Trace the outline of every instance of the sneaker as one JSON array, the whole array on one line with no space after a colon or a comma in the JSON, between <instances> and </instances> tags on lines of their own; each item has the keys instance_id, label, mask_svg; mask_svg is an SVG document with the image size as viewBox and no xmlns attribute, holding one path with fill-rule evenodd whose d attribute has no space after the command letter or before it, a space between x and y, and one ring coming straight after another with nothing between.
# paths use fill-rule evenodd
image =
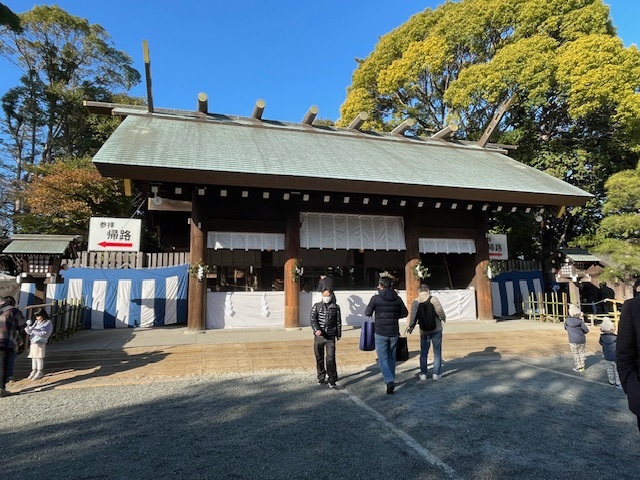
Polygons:
<instances>
[{"instance_id":1,"label":"sneaker","mask_svg":"<svg viewBox=\"0 0 640 480\"><path fill-rule=\"evenodd\" d=\"M621 384L617 384L616 383L615 388L618 389L622 390L623 388Z\"/></svg>"},{"instance_id":2,"label":"sneaker","mask_svg":"<svg viewBox=\"0 0 640 480\"><path fill-rule=\"evenodd\" d=\"M10 396L11 394L10 392L5 389L0 389L0 398L3 397Z\"/></svg>"},{"instance_id":3,"label":"sneaker","mask_svg":"<svg viewBox=\"0 0 640 480\"><path fill-rule=\"evenodd\" d=\"M325 384L326 382L327 381L323 378L324 379L318 379L317 383L320 384Z\"/></svg>"},{"instance_id":4,"label":"sneaker","mask_svg":"<svg viewBox=\"0 0 640 480\"><path fill-rule=\"evenodd\" d=\"M34 379L32 378L36 375L37 371L36 370L32 370L28 377L26 378L30 379Z\"/></svg>"},{"instance_id":5,"label":"sneaker","mask_svg":"<svg viewBox=\"0 0 640 480\"><path fill-rule=\"evenodd\" d=\"M337 384L334 382L330 382L329 384L329 388L331 389L335 389L337 388Z\"/></svg>"},{"instance_id":6,"label":"sneaker","mask_svg":"<svg viewBox=\"0 0 640 480\"><path fill-rule=\"evenodd\" d=\"M42 371L39 371L30 379L34 380L38 380L42 378L44 376Z\"/></svg>"},{"instance_id":7,"label":"sneaker","mask_svg":"<svg viewBox=\"0 0 640 480\"><path fill-rule=\"evenodd\" d=\"M427 380L427 375L422 373L419 375L419 379L423 381Z\"/></svg>"},{"instance_id":8,"label":"sneaker","mask_svg":"<svg viewBox=\"0 0 640 480\"><path fill-rule=\"evenodd\" d=\"M573 368L573 371L576 372L581 373L585 371L586 370L582 367L578 368Z\"/></svg>"},{"instance_id":9,"label":"sneaker","mask_svg":"<svg viewBox=\"0 0 640 480\"><path fill-rule=\"evenodd\" d=\"M386 386L386 393L389 394L393 394L395 389L395 385L394 382L388 382Z\"/></svg>"},{"instance_id":10,"label":"sneaker","mask_svg":"<svg viewBox=\"0 0 640 480\"><path fill-rule=\"evenodd\" d=\"M432 377L433 380L436 381L440 380L442 376L441 374L433 374Z\"/></svg>"}]
</instances>

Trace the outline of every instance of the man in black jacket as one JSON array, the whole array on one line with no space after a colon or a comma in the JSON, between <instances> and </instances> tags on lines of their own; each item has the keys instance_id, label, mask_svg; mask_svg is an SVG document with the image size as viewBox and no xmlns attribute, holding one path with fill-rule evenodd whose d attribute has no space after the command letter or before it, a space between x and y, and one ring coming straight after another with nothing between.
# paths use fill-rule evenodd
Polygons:
<instances>
[{"instance_id":1,"label":"man in black jacket","mask_svg":"<svg viewBox=\"0 0 640 480\"><path fill-rule=\"evenodd\" d=\"M375 313L375 343L378 362L386 387L386 394L393 394L395 386L396 351L399 335L399 319L408 317L408 311L403 301L391 287L392 283L391 278L381 276L378 285L379 292L371 298L364 312L365 316L370 317Z\"/></svg>"},{"instance_id":2,"label":"man in black jacket","mask_svg":"<svg viewBox=\"0 0 640 480\"><path fill-rule=\"evenodd\" d=\"M317 373L318 384L323 384L328 377L329 388L336 388L337 377L336 352L336 340L341 339L341 314L340 309L336 302L334 293L329 289L324 289L322 293L322 301L313 305L310 315L310 324L314 332L314 351L316 359Z\"/></svg>"},{"instance_id":3,"label":"man in black jacket","mask_svg":"<svg viewBox=\"0 0 640 480\"><path fill-rule=\"evenodd\" d=\"M616 344L616 364L622 386L628 397L629 408L637 417L640 431L640 373L639 369L640 353L640 281L636 281L633 292L634 298L626 301L623 305L618 330L618 336Z\"/></svg>"}]
</instances>

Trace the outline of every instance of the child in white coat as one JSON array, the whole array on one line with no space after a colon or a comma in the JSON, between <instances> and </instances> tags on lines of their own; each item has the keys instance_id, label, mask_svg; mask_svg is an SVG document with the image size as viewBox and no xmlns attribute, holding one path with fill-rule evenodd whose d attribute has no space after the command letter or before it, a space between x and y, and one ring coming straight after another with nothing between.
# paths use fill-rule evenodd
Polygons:
<instances>
[{"instance_id":1,"label":"child in white coat","mask_svg":"<svg viewBox=\"0 0 640 480\"><path fill-rule=\"evenodd\" d=\"M31 319L27 321L26 333L30 336L30 345L28 358L32 358L32 370L28 378L32 380L37 380L43 378L43 369L46 350L46 344L53 330L53 326L45 309L39 308L34 313L36 320L35 324Z\"/></svg>"}]
</instances>

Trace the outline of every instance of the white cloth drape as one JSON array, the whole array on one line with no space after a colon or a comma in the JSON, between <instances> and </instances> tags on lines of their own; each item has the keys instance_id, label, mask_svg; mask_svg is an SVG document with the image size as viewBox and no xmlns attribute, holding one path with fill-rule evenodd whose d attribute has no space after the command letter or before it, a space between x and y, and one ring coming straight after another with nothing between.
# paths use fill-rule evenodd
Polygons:
<instances>
[{"instance_id":1,"label":"white cloth drape","mask_svg":"<svg viewBox=\"0 0 640 480\"><path fill-rule=\"evenodd\" d=\"M406 250L403 219L396 216L382 216L316 213L302 212L301 217L300 244L302 248L337 249L395 250Z\"/></svg>"},{"instance_id":2,"label":"white cloth drape","mask_svg":"<svg viewBox=\"0 0 640 480\"><path fill-rule=\"evenodd\" d=\"M420 253L435 253L458 254L472 254L476 253L475 241L468 239L452 239L430 238L419 238L419 249Z\"/></svg>"},{"instance_id":3,"label":"white cloth drape","mask_svg":"<svg viewBox=\"0 0 640 480\"><path fill-rule=\"evenodd\" d=\"M207 237L207 248L211 248L217 250L221 249L238 250L272 250L277 251L284 250L285 240L284 234L272 233L234 232L221 232L209 231Z\"/></svg>"}]
</instances>

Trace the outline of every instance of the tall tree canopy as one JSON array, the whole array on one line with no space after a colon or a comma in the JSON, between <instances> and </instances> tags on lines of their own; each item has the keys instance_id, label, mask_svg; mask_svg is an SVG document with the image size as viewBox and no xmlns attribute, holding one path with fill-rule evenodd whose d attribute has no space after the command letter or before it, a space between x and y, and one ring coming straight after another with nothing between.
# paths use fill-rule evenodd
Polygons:
<instances>
[{"instance_id":1,"label":"tall tree canopy","mask_svg":"<svg viewBox=\"0 0 640 480\"><path fill-rule=\"evenodd\" d=\"M419 135L438 130L450 123L459 124L458 136L471 140L479 139L502 101L513 96L515 101L491 140L518 144L515 158L593 193L596 198L584 209L574 209L560 221L545 222L548 229L537 244L552 252L558 239L571 239L572 235L591 234L595 231L604 195L604 182L613 173L636 166L640 149L640 54L635 46L626 48L616 35L607 8L601 0L462 0L456 3L448 1L434 10L427 9L380 39L373 52L365 60L359 60L337 125L347 125L361 110L370 114L365 128L389 130L409 116L417 120L413 133Z\"/></svg>"},{"instance_id":2,"label":"tall tree canopy","mask_svg":"<svg viewBox=\"0 0 640 480\"><path fill-rule=\"evenodd\" d=\"M5 113L9 118L24 117L31 128L38 131L43 161L52 161L56 156L89 154L99 146L93 136L93 126L87 121L88 115L82 105L83 99L109 100L116 91L130 88L140 82L140 74L131 66L132 60L127 54L114 48L108 34L100 25L90 24L87 20L71 15L57 6L36 6L30 11L20 15L22 32L15 32L9 29L0 30L0 54L23 70L22 85L7 93L11 98L4 102Z\"/></svg>"},{"instance_id":3,"label":"tall tree canopy","mask_svg":"<svg viewBox=\"0 0 640 480\"><path fill-rule=\"evenodd\" d=\"M56 6L36 6L30 11L19 15L21 29L15 30L8 27L0 27L0 55L20 68L23 74L18 85L6 92L1 98L0 139L0 169L12 173L15 182L0 184L0 200L7 214L9 200L22 198L20 190L29 179L28 171L41 162L50 163L60 158L92 156L118 125L116 119L89 114L82 102L88 99L109 102L142 103L140 99L129 98L124 92L140 81L140 75L132 66L132 59L125 53L116 49L107 33L101 26L70 14ZM17 216L16 230L33 230L29 224L20 225L20 221L28 217L17 199L14 206Z\"/></svg>"}]
</instances>

